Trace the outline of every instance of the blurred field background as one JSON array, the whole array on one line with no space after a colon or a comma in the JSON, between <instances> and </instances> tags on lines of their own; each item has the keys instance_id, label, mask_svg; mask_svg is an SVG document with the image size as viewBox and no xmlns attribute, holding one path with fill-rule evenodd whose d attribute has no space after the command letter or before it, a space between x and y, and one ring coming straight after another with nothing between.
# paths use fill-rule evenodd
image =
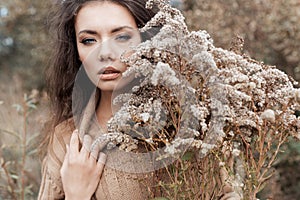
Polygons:
<instances>
[{"instance_id":1,"label":"blurred field background","mask_svg":"<svg viewBox=\"0 0 300 200\"><path fill-rule=\"evenodd\" d=\"M49 53L48 45L52 42L47 32L46 26L47 20L47 12L53 1L27 0L0 0L0 167L0 199L36 199L38 191L40 178L40 159L36 150L39 141L37 137L41 132L41 130L49 115L47 97L45 92L44 71ZM204 29L212 36L215 45L229 50L237 35L245 40L242 52L266 64L275 65L300 82L300 0L212 0L208 1L202 0L173 0L172 3L183 11L190 30ZM283 151L275 166L275 174L260 195L259 199L300 199L300 146L299 142L292 141L284 146Z\"/></svg>"}]
</instances>

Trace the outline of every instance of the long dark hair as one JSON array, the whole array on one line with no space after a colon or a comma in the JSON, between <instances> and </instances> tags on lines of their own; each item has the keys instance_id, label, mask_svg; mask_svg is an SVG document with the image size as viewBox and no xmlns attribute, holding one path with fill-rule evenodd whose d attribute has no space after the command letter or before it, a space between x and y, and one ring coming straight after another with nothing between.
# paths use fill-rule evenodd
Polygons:
<instances>
[{"instance_id":1,"label":"long dark hair","mask_svg":"<svg viewBox=\"0 0 300 200\"><path fill-rule=\"evenodd\" d=\"M96 1L94 0L60 0L55 4L54 4L49 16L49 39L52 43L51 47L52 51L52 54L49 60L49 66L46 71L46 77L49 99L50 97L51 109L53 116L51 120L50 127L54 128L57 125L68 118L72 117L72 93L76 76L82 63L79 59L76 43L75 27L74 27L76 15L82 6L89 1ZM150 10L145 8L146 0L95 0L98 1L109 1L120 5L128 9L133 16L138 27L139 28L143 27L156 13L155 9ZM87 88L92 85L85 73L83 73L84 85L83 92L86 92ZM44 143L48 144L51 137L48 132L44 139Z\"/></svg>"}]
</instances>

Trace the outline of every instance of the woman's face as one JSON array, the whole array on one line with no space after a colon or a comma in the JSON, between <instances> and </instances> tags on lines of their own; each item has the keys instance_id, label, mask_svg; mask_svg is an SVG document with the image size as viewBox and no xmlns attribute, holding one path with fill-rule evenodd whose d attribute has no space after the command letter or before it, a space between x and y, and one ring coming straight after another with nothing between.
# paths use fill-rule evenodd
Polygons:
<instances>
[{"instance_id":1,"label":"woman's face","mask_svg":"<svg viewBox=\"0 0 300 200\"><path fill-rule=\"evenodd\" d=\"M127 66L121 62L120 57L130 54L130 49L134 46L138 45L141 41L141 39L134 19L130 12L124 7L112 2L91 1L84 5L79 11L76 17L75 24L76 38L79 57L82 62L89 77L94 84L103 91L112 91L117 88L122 77L122 73L126 70Z\"/></svg>"}]
</instances>

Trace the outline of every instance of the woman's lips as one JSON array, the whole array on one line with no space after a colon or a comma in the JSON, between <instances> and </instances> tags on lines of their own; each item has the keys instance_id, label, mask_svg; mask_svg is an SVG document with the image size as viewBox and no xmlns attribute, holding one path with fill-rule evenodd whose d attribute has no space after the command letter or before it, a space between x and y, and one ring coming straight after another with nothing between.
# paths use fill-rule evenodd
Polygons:
<instances>
[{"instance_id":1,"label":"woman's lips","mask_svg":"<svg viewBox=\"0 0 300 200\"><path fill-rule=\"evenodd\" d=\"M112 73L108 74L101 74L100 77L101 80L113 80L117 78L122 74L120 73Z\"/></svg>"},{"instance_id":2,"label":"woman's lips","mask_svg":"<svg viewBox=\"0 0 300 200\"><path fill-rule=\"evenodd\" d=\"M105 68L101 70L100 70L98 74L100 74L100 79L103 80L112 80L117 79L120 75L121 77L121 71L118 70L111 66Z\"/></svg>"}]
</instances>

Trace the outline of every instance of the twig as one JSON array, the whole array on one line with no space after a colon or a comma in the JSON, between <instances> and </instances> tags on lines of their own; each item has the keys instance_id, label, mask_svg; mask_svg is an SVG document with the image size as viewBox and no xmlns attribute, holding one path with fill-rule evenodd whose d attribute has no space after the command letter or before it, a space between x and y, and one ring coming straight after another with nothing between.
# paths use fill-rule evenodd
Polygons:
<instances>
[{"instance_id":1,"label":"twig","mask_svg":"<svg viewBox=\"0 0 300 200\"><path fill-rule=\"evenodd\" d=\"M2 167L5 173L7 180L7 182L9 186L11 189L10 195L11 195L14 200L17 200L17 197L15 195L14 184L9 172L6 167L5 162L4 162L1 167Z\"/></svg>"}]
</instances>

